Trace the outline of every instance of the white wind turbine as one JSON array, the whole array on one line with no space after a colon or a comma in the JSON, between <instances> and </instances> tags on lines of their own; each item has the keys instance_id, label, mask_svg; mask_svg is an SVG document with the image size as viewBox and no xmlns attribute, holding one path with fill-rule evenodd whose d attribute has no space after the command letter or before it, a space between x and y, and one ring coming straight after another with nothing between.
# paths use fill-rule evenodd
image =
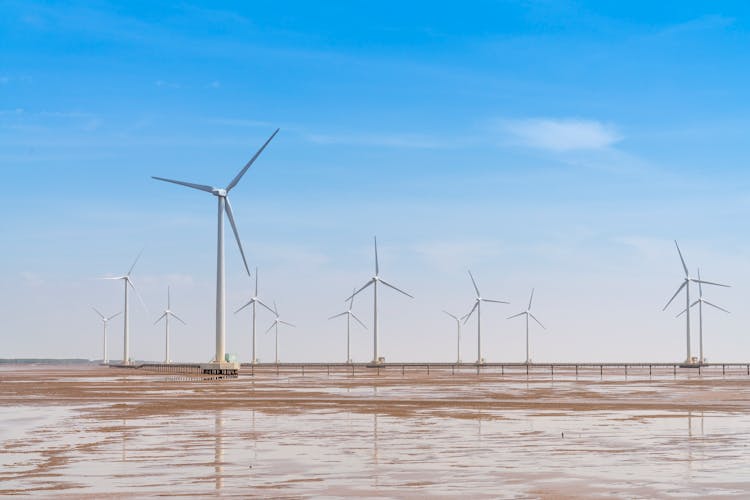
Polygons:
<instances>
[{"instance_id":1,"label":"white wind turbine","mask_svg":"<svg viewBox=\"0 0 750 500\"><path fill-rule=\"evenodd\" d=\"M153 177L154 179L185 186L209 193L217 197L218 204L217 257L216 304L216 345L214 362L221 363L225 361L226 315L226 294L224 253L224 213L226 213L233 230L247 273L250 274L228 197L229 192L236 186L246 172L278 132L277 128L271 136L225 188L218 188L206 185L201 185L158 177Z\"/></svg>"},{"instance_id":2,"label":"white wind turbine","mask_svg":"<svg viewBox=\"0 0 750 500\"><path fill-rule=\"evenodd\" d=\"M255 287L254 294L247 303L235 311L235 315L248 306L252 305L252 364L257 364L256 347L256 304L259 304L272 313L276 312L263 302L258 296L258 270L256 266L255 271Z\"/></svg>"},{"instance_id":3,"label":"white wind turbine","mask_svg":"<svg viewBox=\"0 0 750 500\"><path fill-rule=\"evenodd\" d=\"M379 277L379 267L377 247L377 240L375 236L374 240L375 258L375 275L365 283L362 287L345 300L349 300L371 285L373 285L373 291L374 307L373 312L374 316L373 327L373 337L374 341L373 348L373 358L372 363L377 364L380 362L378 347L378 307L377 296L378 282L397 291L411 298L415 298L413 296L389 283Z\"/></svg>"},{"instance_id":4,"label":"white wind turbine","mask_svg":"<svg viewBox=\"0 0 750 500\"><path fill-rule=\"evenodd\" d=\"M702 287L702 283L700 280L700 269L698 269L698 274L699 298L690 305L691 308L698 304L699 308L699 336L700 358L700 362L701 364L705 362L703 347L703 303L726 313L730 313L731 312L719 306L714 304L703 298ZM678 317L686 312L687 308L675 316Z\"/></svg>"},{"instance_id":5,"label":"white wind turbine","mask_svg":"<svg viewBox=\"0 0 750 500\"><path fill-rule=\"evenodd\" d=\"M526 327L526 364L530 364L531 360L529 354L529 318L531 318L535 321L544 329L546 329L542 323L531 313L531 309L534 293L534 289L532 289L528 306L526 310L519 313L511 316L506 319L510 319L524 315L525 315Z\"/></svg>"},{"instance_id":6,"label":"white wind turbine","mask_svg":"<svg viewBox=\"0 0 750 500\"><path fill-rule=\"evenodd\" d=\"M266 331L266 333L270 332L273 329L275 329L275 363L277 364L279 363L278 348L278 328L279 324L281 324L292 327L296 326L280 319L276 303L274 300L274 310L275 318L273 322Z\"/></svg>"},{"instance_id":7,"label":"white wind turbine","mask_svg":"<svg viewBox=\"0 0 750 500\"><path fill-rule=\"evenodd\" d=\"M349 306L347 310L341 313L332 316L327 319L331 320L345 315L347 316L347 346L346 363L353 363L350 355L350 324L352 318L360 324L363 328L367 329L363 322L360 320L352 310L353 305L354 295L351 295L349 302Z\"/></svg>"},{"instance_id":8,"label":"white wind turbine","mask_svg":"<svg viewBox=\"0 0 750 500\"><path fill-rule=\"evenodd\" d=\"M129 287L132 288L145 310L149 311L139 293L137 291L132 281L131 274L142 254L142 250L138 255L128 271L126 275L115 277L108 277L103 279L112 280L122 280L124 285L124 308L123 325L124 329L123 352L123 357L122 364L130 364L129 339Z\"/></svg>"},{"instance_id":9,"label":"white wind turbine","mask_svg":"<svg viewBox=\"0 0 750 500\"><path fill-rule=\"evenodd\" d=\"M457 329L457 364L461 363L460 345L461 339L461 319L464 319L452 314L445 310L442 311L450 317L455 320Z\"/></svg>"},{"instance_id":10,"label":"white wind turbine","mask_svg":"<svg viewBox=\"0 0 750 500\"><path fill-rule=\"evenodd\" d=\"M153 323L156 324L163 319L165 320L165 363L169 363L171 362L169 354L169 323L170 317L173 317L185 325L187 323L183 320L171 310L171 304L170 289L168 286L168 298L167 307L164 311L162 315Z\"/></svg>"},{"instance_id":11,"label":"white wind turbine","mask_svg":"<svg viewBox=\"0 0 750 500\"><path fill-rule=\"evenodd\" d=\"M111 316L106 317L100 312L95 308L91 307L101 319L103 323L103 353L102 362L105 364L109 363L108 355L107 334L107 330L108 322L114 318L121 314L121 311Z\"/></svg>"},{"instance_id":12,"label":"white wind turbine","mask_svg":"<svg viewBox=\"0 0 750 500\"><path fill-rule=\"evenodd\" d=\"M474 305L468 314L464 315L464 323L468 322L468 321L476 309L477 313L477 364L483 364L484 360L481 353L481 303L486 302L504 304L509 304L509 302L482 298L475 280L470 270L468 272L474 287L476 294Z\"/></svg>"},{"instance_id":13,"label":"white wind turbine","mask_svg":"<svg viewBox=\"0 0 750 500\"><path fill-rule=\"evenodd\" d=\"M730 286L717 283L689 277L689 271L681 252L677 240L675 243L685 274L685 276L682 283L677 290L664 307L663 310L666 310L667 308L682 290L684 288L686 292L686 309L685 313L686 317L686 344L687 356L686 363L691 365L692 361L691 355L690 326L690 309L691 305L690 298L690 283L693 282L701 284L705 284L724 287L728 287Z\"/></svg>"}]
</instances>

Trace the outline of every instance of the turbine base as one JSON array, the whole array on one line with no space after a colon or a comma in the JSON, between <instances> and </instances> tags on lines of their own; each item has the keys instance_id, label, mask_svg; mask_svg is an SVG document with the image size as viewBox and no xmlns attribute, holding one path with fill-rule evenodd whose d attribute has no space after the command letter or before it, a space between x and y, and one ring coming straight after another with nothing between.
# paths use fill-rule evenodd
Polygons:
<instances>
[{"instance_id":1,"label":"turbine base","mask_svg":"<svg viewBox=\"0 0 750 500\"><path fill-rule=\"evenodd\" d=\"M211 362L213 363L202 364L200 366L202 374L207 375L213 375L221 377L237 377L239 372L240 365L236 362Z\"/></svg>"}]
</instances>

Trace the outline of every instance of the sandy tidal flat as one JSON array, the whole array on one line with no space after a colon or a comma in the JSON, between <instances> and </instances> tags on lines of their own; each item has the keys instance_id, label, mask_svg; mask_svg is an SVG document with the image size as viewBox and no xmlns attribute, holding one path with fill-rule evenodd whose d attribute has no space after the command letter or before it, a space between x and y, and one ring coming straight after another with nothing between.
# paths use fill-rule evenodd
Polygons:
<instances>
[{"instance_id":1,"label":"sandy tidal flat","mask_svg":"<svg viewBox=\"0 0 750 500\"><path fill-rule=\"evenodd\" d=\"M717 496L747 498L750 494L750 378L746 374L686 373L621 377L536 375L438 371L427 374L423 371L337 371L261 370L234 380L213 380L107 368L13 366L0 368L0 493L98 498L109 494L138 497L159 495L292 496L567 497L694 497Z\"/></svg>"}]
</instances>

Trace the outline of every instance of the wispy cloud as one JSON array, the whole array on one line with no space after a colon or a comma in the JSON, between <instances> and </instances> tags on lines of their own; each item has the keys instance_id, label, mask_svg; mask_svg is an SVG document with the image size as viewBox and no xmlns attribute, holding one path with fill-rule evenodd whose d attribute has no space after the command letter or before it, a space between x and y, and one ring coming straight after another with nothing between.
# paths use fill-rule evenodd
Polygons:
<instances>
[{"instance_id":1,"label":"wispy cloud","mask_svg":"<svg viewBox=\"0 0 750 500\"><path fill-rule=\"evenodd\" d=\"M517 120L499 120L495 122L495 127L504 135L503 139L512 144L521 146L558 152L582 150L600 150L609 148L620 141L622 137L613 125L593 120L570 119L532 118Z\"/></svg>"},{"instance_id":2,"label":"wispy cloud","mask_svg":"<svg viewBox=\"0 0 750 500\"><path fill-rule=\"evenodd\" d=\"M425 149L435 149L456 146L437 137L421 134L383 134L373 133L351 134L320 134L313 133L304 135L308 141L316 144L329 145L346 145L369 146Z\"/></svg>"},{"instance_id":3,"label":"wispy cloud","mask_svg":"<svg viewBox=\"0 0 750 500\"><path fill-rule=\"evenodd\" d=\"M177 83L165 81L166 80L158 80L154 82L157 87L166 88L172 88L176 89L181 88L181 85Z\"/></svg>"}]
</instances>

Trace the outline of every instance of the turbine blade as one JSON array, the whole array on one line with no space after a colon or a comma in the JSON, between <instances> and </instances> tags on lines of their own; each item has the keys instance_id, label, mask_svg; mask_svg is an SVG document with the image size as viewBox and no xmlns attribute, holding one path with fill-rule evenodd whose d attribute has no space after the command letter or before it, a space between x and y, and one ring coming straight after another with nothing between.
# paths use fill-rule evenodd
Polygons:
<instances>
[{"instance_id":1,"label":"turbine blade","mask_svg":"<svg viewBox=\"0 0 750 500\"><path fill-rule=\"evenodd\" d=\"M171 301L170 292L170 288L168 285L168 305L167 309L171 309Z\"/></svg>"},{"instance_id":2,"label":"turbine blade","mask_svg":"<svg viewBox=\"0 0 750 500\"><path fill-rule=\"evenodd\" d=\"M667 310L666 309L672 302L680 292L686 285L688 281L683 281L683 282L674 294L663 308L663 310Z\"/></svg>"},{"instance_id":3,"label":"turbine blade","mask_svg":"<svg viewBox=\"0 0 750 500\"><path fill-rule=\"evenodd\" d=\"M687 309L683 309L681 312L676 315L675 314L675 318L677 318L681 316L687 312Z\"/></svg>"},{"instance_id":4,"label":"turbine blade","mask_svg":"<svg viewBox=\"0 0 750 500\"><path fill-rule=\"evenodd\" d=\"M464 323L468 322L474 311L478 306L479 302L479 300L476 300L473 307L472 308L469 313L467 313L464 317Z\"/></svg>"},{"instance_id":5,"label":"turbine blade","mask_svg":"<svg viewBox=\"0 0 750 500\"><path fill-rule=\"evenodd\" d=\"M238 183L250 167L271 141L276 135L279 131L278 127L264 144L246 164L242 169L229 184L226 189L227 192L231 191Z\"/></svg>"},{"instance_id":6,"label":"turbine blade","mask_svg":"<svg viewBox=\"0 0 750 500\"><path fill-rule=\"evenodd\" d=\"M729 313L731 312L723 308L708 301L704 300L703 302L710 306L727 313Z\"/></svg>"},{"instance_id":7,"label":"turbine blade","mask_svg":"<svg viewBox=\"0 0 750 500\"><path fill-rule=\"evenodd\" d=\"M126 276L130 276L134 268L141 256L143 252L143 249L142 249L137 256L131 267L126 275Z\"/></svg>"},{"instance_id":8,"label":"turbine blade","mask_svg":"<svg viewBox=\"0 0 750 500\"><path fill-rule=\"evenodd\" d=\"M504 301L489 299L480 299L481 301L486 302L496 303L503 304L509 304L509 302L508 301Z\"/></svg>"},{"instance_id":9,"label":"turbine blade","mask_svg":"<svg viewBox=\"0 0 750 500\"><path fill-rule=\"evenodd\" d=\"M107 320L107 318L100 312L95 308L93 307L91 308L100 316L102 320Z\"/></svg>"},{"instance_id":10,"label":"turbine blade","mask_svg":"<svg viewBox=\"0 0 750 500\"><path fill-rule=\"evenodd\" d=\"M406 292L383 280L382 279L378 280L385 285L407 296L411 298L415 298L413 296Z\"/></svg>"},{"instance_id":11,"label":"turbine blade","mask_svg":"<svg viewBox=\"0 0 750 500\"><path fill-rule=\"evenodd\" d=\"M523 315L528 313L525 311L524 311L517 314L508 317L505 319L512 319L516 317L522 316Z\"/></svg>"},{"instance_id":12,"label":"turbine blade","mask_svg":"<svg viewBox=\"0 0 750 500\"><path fill-rule=\"evenodd\" d=\"M375 259L375 275L377 276L379 273L379 263L377 247L377 239L375 235L374 239Z\"/></svg>"},{"instance_id":13,"label":"turbine blade","mask_svg":"<svg viewBox=\"0 0 750 500\"><path fill-rule=\"evenodd\" d=\"M332 316L328 318L329 320L349 314L349 311L345 311L345 312L340 313Z\"/></svg>"},{"instance_id":14,"label":"turbine blade","mask_svg":"<svg viewBox=\"0 0 750 500\"><path fill-rule=\"evenodd\" d=\"M191 183L175 180L160 177L152 176L153 179L163 181L180 185L211 193L213 194L214 188L210 186Z\"/></svg>"},{"instance_id":15,"label":"turbine blade","mask_svg":"<svg viewBox=\"0 0 750 500\"><path fill-rule=\"evenodd\" d=\"M442 310L445 314L449 316L455 320L458 320L458 317L452 314L445 310Z\"/></svg>"},{"instance_id":16,"label":"turbine blade","mask_svg":"<svg viewBox=\"0 0 750 500\"><path fill-rule=\"evenodd\" d=\"M703 295L702 290L702 285L700 272L700 268L698 268L697 271L698 280L699 294L699 298L702 298Z\"/></svg>"},{"instance_id":17,"label":"turbine blade","mask_svg":"<svg viewBox=\"0 0 750 500\"><path fill-rule=\"evenodd\" d=\"M546 328L533 314L529 312L529 316L542 327L542 328L546 330Z\"/></svg>"},{"instance_id":18,"label":"turbine blade","mask_svg":"<svg viewBox=\"0 0 750 500\"><path fill-rule=\"evenodd\" d=\"M111 320L118 316L122 314L122 312L117 312L117 313L107 318L107 321Z\"/></svg>"},{"instance_id":19,"label":"turbine blade","mask_svg":"<svg viewBox=\"0 0 750 500\"><path fill-rule=\"evenodd\" d=\"M277 321L279 315L276 301L274 299L273 304L273 311L277 318Z\"/></svg>"},{"instance_id":20,"label":"turbine blade","mask_svg":"<svg viewBox=\"0 0 750 500\"><path fill-rule=\"evenodd\" d=\"M675 239L675 243L680 259L685 272L685 277L689 276L689 274L688 269L680 249L678 244L676 240Z\"/></svg>"},{"instance_id":21,"label":"turbine blade","mask_svg":"<svg viewBox=\"0 0 750 500\"><path fill-rule=\"evenodd\" d=\"M476 296L479 297L480 297L480 293L478 289L478 287L474 278L470 270L468 270L468 273L470 277L473 284L474 288L476 292Z\"/></svg>"},{"instance_id":22,"label":"turbine blade","mask_svg":"<svg viewBox=\"0 0 750 500\"><path fill-rule=\"evenodd\" d=\"M154 326L156 324L160 321L165 317L167 316L167 313L165 312L154 322Z\"/></svg>"},{"instance_id":23,"label":"turbine blade","mask_svg":"<svg viewBox=\"0 0 750 500\"><path fill-rule=\"evenodd\" d=\"M132 288L139 300L139 301L143 307L146 312L150 312L144 301L142 297L134 285L131 279L129 278L128 277L127 282L131 288Z\"/></svg>"},{"instance_id":24,"label":"turbine blade","mask_svg":"<svg viewBox=\"0 0 750 500\"><path fill-rule=\"evenodd\" d=\"M172 316L185 325L187 325L187 324L184 320L174 313L170 313Z\"/></svg>"},{"instance_id":25,"label":"turbine blade","mask_svg":"<svg viewBox=\"0 0 750 500\"><path fill-rule=\"evenodd\" d=\"M367 329L367 328L363 322L352 312L349 311L349 313L366 331Z\"/></svg>"},{"instance_id":26,"label":"turbine blade","mask_svg":"<svg viewBox=\"0 0 750 500\"><path fill-rule=\"evenodd\" d=\"M279 320L279 323L292 327L296 327L295 325L285 321L281 320Z\"/></svg>"},{"instance_id":27,"label":"turbine blade","mask_svg":"<svg viewBox=\"0 0 750 500\"><path fill-rule=\"evenodd\" d=\"M254 302L255 302L255 299L251 299L243 305L241 307L234 311L234 315L238 313L250 305Z\"/></svg>"},{"instance_id":28,"label":"turbine blade","mask_svg":"<svg viewBox=\"0 0 750 500\"><path fill-rule=\"evenodd\" d=\"M345 302L348 301L372 284L375 281L371 278L368 282L350 296L345 299Z\"/></svg>"},{"instance_id":29,"label":"turbine blade","mask_svg":"<svg viewBox=\"0 0 750 500\"><path fill-rule=\"evenodd\" d=\"M259 304L264 307L270 312L274 314L278 314L276 312L263 302L259 299L255 298L254 300Z\"/></svg>"},{"instance_id":30,"label":"turbine blade","mask_svg":"<svg viewBox=\"0 0 750 500\"><path fill-rule=\"evenodd\" d=\"M356 291L356 288L353 288L353 293L349 300L350 301L349 308L347 309L351 310L353 307L354 296Z\"/></svg>"},{"instance_id":31,"label":"turbine blade","mask_svg":"<svg viewBox=\"0 0 750 500\"><path fill-rule=\"evenodd\" d=\"M531 293L529 303L527 310L530 310L531 308L533 298L534 294L534 290L533 287Z\"/></svg>"},{"instance_id":32,"label":"turbine blade","mask_svg":"<svg viewBox=\"0 0 750 500\"><path fill-rule=\"evenodd\" d=\"M701 283L704 284L717 286L724 287L728 288L732 286L728 285L719 283L702 280L695 279L691 279L691 281L701 284Z\"/></svg>"},{"instance_id":33,"label":"turbine blade","mask_svg":"<svg viewBox=\"0 0 750 500\"><path fill-rule=\"evenodd\" d=\"M228 217L237 243L239 248L246 271L249 277L251 275L246 259L236 224L234 219L232 210L230 202L227 196L225 199L225 211Z\"/></svg>"},{"instance_id":34,"label":"turbine blade","mask_svg":"<svg viewBox=\"0 0 750 500\"><path fill-rule=\"evenodd\" d=\"M274 327L276 324L276 319L269 327L265 332L266 333L270 332Z\"/></svg>"},{"instance_id":35,"label":"turbine blade","mask_svg":"<svg viewBox=\"0 0 750 500\"><path fill-rule=\"evenodd\" d=\"M254 296L257 297L258 293L258 268L256 265L255 272L255 292Z\"/></svg>"}]
</instances>

